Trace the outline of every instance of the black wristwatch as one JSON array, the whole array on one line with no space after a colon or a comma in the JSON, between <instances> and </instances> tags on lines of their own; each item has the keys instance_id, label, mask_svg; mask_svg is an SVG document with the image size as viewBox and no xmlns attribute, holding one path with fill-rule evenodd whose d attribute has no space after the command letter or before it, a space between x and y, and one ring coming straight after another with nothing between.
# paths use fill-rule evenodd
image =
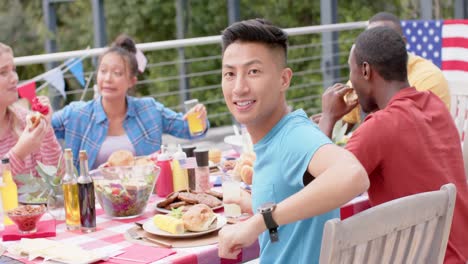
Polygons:
<instances>
[{"instance_id":1,"label":"black wristwatch","mask_svg":"<svg viewBox=\"0 0 468 264\"><path fill-rule=\"evenodd\" d=\"M272 202L268 202L268 203L263 204L257 209L258 213L262 214L264 221L266 226L269 231L270 239L271 242L275 242L279 240L278 232L277 227L278 229L278 225L274 220L272 216L272 212L276 209L276 204Z\"/></svg>"}]
</instances>

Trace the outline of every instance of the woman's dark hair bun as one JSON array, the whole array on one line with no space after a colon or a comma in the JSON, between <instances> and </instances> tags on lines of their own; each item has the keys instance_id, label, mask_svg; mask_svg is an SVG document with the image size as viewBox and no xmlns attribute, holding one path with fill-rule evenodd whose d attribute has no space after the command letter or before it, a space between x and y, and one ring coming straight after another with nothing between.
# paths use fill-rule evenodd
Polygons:
<instances>
[{"instance_id":1,"label":"woman's dark hair bun","mask_svg":"<svg viewBox=\"0 0 468 264\"><path fill-rule=\"evenodd\" d=\"M128 35L122 34L118 36L112 44L112 47L120 47L134 54L137 52L135 43Z\"/></svg>"}]
</instances>

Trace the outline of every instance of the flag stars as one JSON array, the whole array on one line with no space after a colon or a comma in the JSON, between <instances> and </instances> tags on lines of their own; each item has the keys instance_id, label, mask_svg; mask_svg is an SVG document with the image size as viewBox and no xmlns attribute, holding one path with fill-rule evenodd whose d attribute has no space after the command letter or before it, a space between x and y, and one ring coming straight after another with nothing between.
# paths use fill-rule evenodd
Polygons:
<instances>
[{"instance_id":1,"label":"flag stars","mask_svg":"<svg viewBox=\"0 0 468 264\"><path fill-rule=\"evenodd\" d=\"M409 35L411 35L411 29L409 28L406 29L406 34Z\"/></svg>"},{"instance_id":2,"label":"flag stars","mask_svg":"<svg viewBox=\"0 0 468 264\"><path fill-rule=\"evenodd\" d=\"M437 51L434 52L434 57L437 58L439 57L439 52Z\"/></svg>"}]
</instances>

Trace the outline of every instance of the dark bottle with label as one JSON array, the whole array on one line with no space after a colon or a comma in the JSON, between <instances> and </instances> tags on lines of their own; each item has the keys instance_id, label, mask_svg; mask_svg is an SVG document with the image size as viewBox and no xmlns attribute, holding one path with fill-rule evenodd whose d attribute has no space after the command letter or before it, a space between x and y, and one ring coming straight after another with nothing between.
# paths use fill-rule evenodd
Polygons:
<instances>
[{"instance_id":1,"label":"dark bottle with label","mask_svg":"<svg viewBox=\"0 0 468 264\"><path fill-rule=\"evenodd\" d=\"M80 210L80 214L81 232L87 233L96 231L96 219L95 198L94 185L92 179L89 175L88 168L88 161L87 154L85 150L81 150L79 153L80 167L80 175L77 180L78 184L79 204Z\"/></svg>"}]
</instances>

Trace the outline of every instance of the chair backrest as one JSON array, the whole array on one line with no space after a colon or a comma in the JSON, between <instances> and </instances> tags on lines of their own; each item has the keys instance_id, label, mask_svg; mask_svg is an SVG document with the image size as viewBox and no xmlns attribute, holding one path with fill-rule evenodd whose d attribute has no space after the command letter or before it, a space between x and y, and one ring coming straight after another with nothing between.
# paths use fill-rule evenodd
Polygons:
<instances>
[{"instance_id":1,"label":"chair backrest","mask_svg":"<svg viewBox=\"0 0 468 264\"><path fill-rule=\"evenodd\" d=\"M453 215L456 193L456 186L450 183L442 186L441 190L416 194L387 202L371 208L342 221L333 218L325 223L320 259L320 264L331 263L418 263L442 263L445 255Z\"/></svg>"},{"instance_id":2,"label":"chair backrest","mask_svg":"<svg viewBox=\"0 0 468 264\"><path fill-rule=\"evenodd\" d=\"M450 111L453 118L456 126L458 130L461 140L464 162L465 169L465 173L468 182L468 80L449 80L449 84L451 96L451 107Z\"/></svg>"}]
</instances>

